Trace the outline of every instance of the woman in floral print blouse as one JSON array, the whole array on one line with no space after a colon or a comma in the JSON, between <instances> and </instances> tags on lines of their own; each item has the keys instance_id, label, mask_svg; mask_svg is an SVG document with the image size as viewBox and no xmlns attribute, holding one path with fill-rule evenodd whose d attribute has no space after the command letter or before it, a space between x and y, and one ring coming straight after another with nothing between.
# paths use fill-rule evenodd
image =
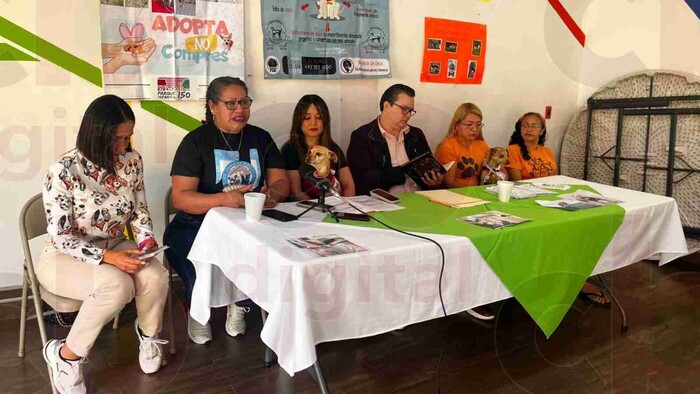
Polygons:
<instances>
[{"instance_id":1,"label":"woman in floral print blouse","mask_svg":"<svg viewBox=\"0 0 700 394\"><path fill-rule=\"evenodd\" d=\"M155 257L142 262L134 257L157 247L145 195L142 157L130 145L135 123L134 113L125 101L115 95L105 95L92 102L85 112L77 137L76 148L62 155L50 168L43 186L43 200L47 219L49 236L36 269L37 277L44 288L58 296L84 301L66 340L50 340L44 347L44 358L51 368L53 382L59 392L85 392L81 363L88 354L102 327L135 297L138 316L134 327L140 344L139 362L144 373L154 373L159 369L162 359L161 345L166 342L156 338L162 326L162 316L168 290L168 273ZM125 225L131 225L137 242L124 239Z\"/></svg>"}]
</instances>

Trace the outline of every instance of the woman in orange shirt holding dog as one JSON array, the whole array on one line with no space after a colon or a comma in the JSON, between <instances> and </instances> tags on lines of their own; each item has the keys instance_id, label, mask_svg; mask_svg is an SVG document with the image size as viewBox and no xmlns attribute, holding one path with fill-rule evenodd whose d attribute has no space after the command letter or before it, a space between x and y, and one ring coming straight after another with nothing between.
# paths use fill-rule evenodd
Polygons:
<instances>
[{"instance_id":1,"label":"woman in orange shirt holding dog","mask_svg":"<svg viewBox=\"0 0 700 394\"><path fill-rule=\"evenodd\" d=\"M557 165L552 151L544 145L546 133L546 123L544 118L541 114L534 112L527 112L516 122L515 130L511 136L508 152L510 164L506 165L509 178L515 181L545 177L557 174ZM610 299L603 293L601 288L587 281L579 294L595 304L605 306L610 306Z\"/></svg>"},{"instance_id":2,"label":"woman in orange shirt holding dog","mask_svg":"<svg viewBox=\"0 0 700 394\"><path fill-rule=\"evenodd\" d=\"M355 185L343 151L331 138L331 123L329 111L326 103L320 96L312 94L303 96L296 105L293 115L290 138L281 148L281 152L290 184L290 197L297 201L306 200L318 197L320 190L308 180L304 179L305 163L311 164L317 169L324 168L330 165L325 176L338 191L344 196L355 196ZM324 155L328 159L321 160Z\"/></svg>"},{"instance_id":3,"label":"woman in orange shirt holding dog","mask_svg":"<svg viewBox=\"0 0 700 394\"><path fill-rule=\"evenodd\" d=\"M448 188L454 188L478 185L483 163L489 151L489 145L484 141L482 132L483 124L483 116L479 107L472 103L463 103L455 110L446 136L438 146L436 152L436 157L443 165L451 162L455 162L444 177L444 181Z\"/></svg>"},{"instance_id":4,"label":"woman in orange shirt holding dog","mask_svg":"<svg viewBox=\"0 0 700 394\"><path fill-rule=\"evenodd\" d=\"M446 136L438 146L436 152L436 158L444 165L450 162L455 162L444 177L444 181L448 188L454 188L478 185L482 166L489 151L489 147L483 138L482 130L483 126L483 116L479 107L472 103L463 103L455 110ZM468 314L480 320L492 320L495 316L490 306L485 305L466 310Z\"/></svg>"}]
</instances>

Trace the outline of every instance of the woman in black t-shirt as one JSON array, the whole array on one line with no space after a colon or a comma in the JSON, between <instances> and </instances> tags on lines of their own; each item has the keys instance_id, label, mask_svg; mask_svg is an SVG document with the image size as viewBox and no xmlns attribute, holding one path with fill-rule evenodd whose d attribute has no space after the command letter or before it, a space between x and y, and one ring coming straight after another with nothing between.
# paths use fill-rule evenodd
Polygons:
<instances>
[{"instance_id":1,"label":"woman in black t-shirt","mask_svg":"<svg viewBox=\"0 0 700 394\"><path fill-rule=\"evenodd\" d=\"M280 153L270 134L261 128L248 124L252 102L246 84L238 78L218 77L209 84L206 94L206 123L187 134L183 139L175 155L171 171L173 205L180 211L166 229L163 242L171 247L165 252L169 262L182 280L185 288L185 301L189 304L196 275L193 264L187 257L206 213L212 208L219 207L244 208L243 194L248 191L259 191L268 195L269 205L286 200L289 185ZM231 304L228 309L226 331L232 337L245 332L244 308ZM211 340L211 329L209 324L202 325L190 317L188 323L188 334L193 343L202 344Z\"/></svg>"},{"instance_id":2,"label":"woman in black t-shirt","mask_svg":"<svg viewBox=\"0 0 700 394\"><path fill-rule=\"evenodd\" d=\"M325 102L320 96L313 94L303 96L296 105L293 116L289 140L282 146L281 150L290 183L290 197L297 201L317 198L320 191L312 182L304 179L301 169L306 161L305 157L309 149L318 145L323 146L334 153L337 160L331 163L331 170L327 177L333 186L340 191L343 196L355 196L355 187L351 173L347 165L346 158L341 148L331 139L331 123L329 111Z\"/></svg>"}]
</instances>

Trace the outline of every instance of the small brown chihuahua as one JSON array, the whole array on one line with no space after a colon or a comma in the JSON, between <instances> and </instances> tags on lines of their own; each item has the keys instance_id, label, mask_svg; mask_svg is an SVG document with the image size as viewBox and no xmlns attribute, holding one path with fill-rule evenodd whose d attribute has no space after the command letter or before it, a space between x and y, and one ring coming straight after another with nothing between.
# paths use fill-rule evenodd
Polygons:
<instances>
[{"instance_id":1,"label":"small brown chihuahua","mask_svg":"<svg viewBox=\"0 0 700 394\"><path fill-rule=\"evenodd\" d=\"M315 168L317 173L323 177L327 177L331 169L331 162L336 163L338 162L338 157L334 152L321 145L316 145L308 150L306 156L306 162Z\"/></svg>"},{"instance_id":2,"label":"small brown chihuahua","mask_svg":"<svg viewBox=\"0 0 700 394\"><path fill-rule=\"evenodd\" d=\"M482 166L482 170L480 180L480 184L495 184L500 180L507 180L507 175L504 166L509 163L508 154L507 150L505 148L497 147L489 149L487 156Z\"/></svg>"}]
</instances>

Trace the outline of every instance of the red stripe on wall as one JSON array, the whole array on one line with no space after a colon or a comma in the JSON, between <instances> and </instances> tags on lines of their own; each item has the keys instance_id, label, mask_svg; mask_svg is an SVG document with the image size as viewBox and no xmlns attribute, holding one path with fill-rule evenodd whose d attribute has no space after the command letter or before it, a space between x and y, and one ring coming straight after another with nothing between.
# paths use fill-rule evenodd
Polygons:
<instances>
[{"instance_id":1,"label":"red stripe on wall","mask_svg":"<svg viewBox=\"0 0 700 394\"><path fill-rule=\"evenodd\" d=\"M559 0L549 0L549 3L554 9L567 27L583 48L585 44L586 37L584 33L564 7Z\"/></svg>"}]
</instances>

